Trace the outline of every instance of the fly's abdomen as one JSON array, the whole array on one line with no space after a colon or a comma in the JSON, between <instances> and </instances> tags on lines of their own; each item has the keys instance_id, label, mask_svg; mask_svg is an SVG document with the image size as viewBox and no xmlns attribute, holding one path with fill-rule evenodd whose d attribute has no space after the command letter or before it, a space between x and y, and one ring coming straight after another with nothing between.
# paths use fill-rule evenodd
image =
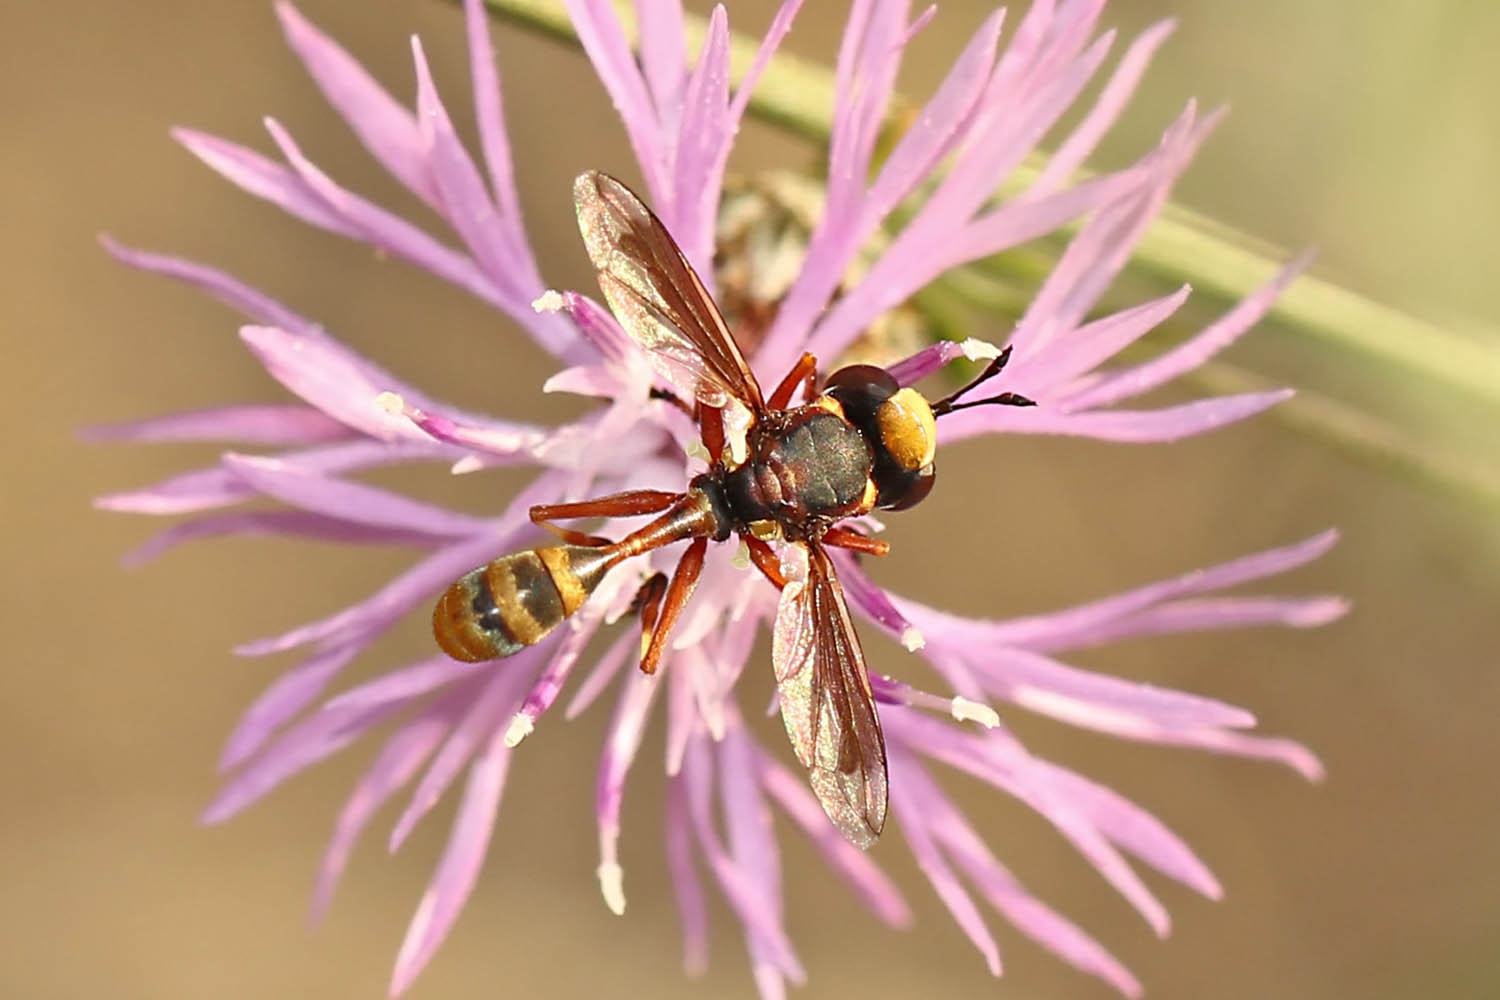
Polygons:
<instances>
[{"instance_id":1,"label":"fly's abdomen","mask_svg":"<svg viewBox=\"0 0 1500 1000\"><path fill-rule=\"evenodd\" d=\"M509 656L541 640L582 605L612 564L610 549L570 545L544 547L503 557L465 575L445 591L434 608L433 631L439 645L449 656L462 661L475 662Z\"/></svg>"}]
</instances>

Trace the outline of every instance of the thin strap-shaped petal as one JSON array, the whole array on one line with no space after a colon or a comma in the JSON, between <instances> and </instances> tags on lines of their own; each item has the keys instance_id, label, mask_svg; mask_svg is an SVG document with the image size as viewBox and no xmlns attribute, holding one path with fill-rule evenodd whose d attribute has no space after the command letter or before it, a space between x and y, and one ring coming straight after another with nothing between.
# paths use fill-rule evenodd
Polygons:
<instances>
[{"instance_id":1,"label":"thin strap-shaped petal","mask_svg":"<svg viewBox=\"0 0 1500 1000\"><path fill-rule=\"evenodd\" d=\"M310 472L272 457L230 454L222 459L224 466L260 493L302 510L376 527L413 530L456 540L481 533L488 524L486 520L423 503L393 492L364 484Z\"/></svg>"},{"instance_id":2,"label":"thin strap-shaped petal","mask_svg":"<svg viewBox=\"0 0 1500 1000\"><path fill-rule=\"evenodd\" d=\"M229 505L254 496L254 490L221 465L173 476L147 488L102 496L96 499L95 506L101 509L157 515L187 513ZM353 441L276 455L279 460L311 472L335 473L417 460L453 460L462 453L432 440L390 443L361 439Z\"/></svg>"},{"instance_id":3,"label":"thin strap-shaped petal","mask_svg":"<svg viewBox=\"0 0 1500 1000\"><path fill-rule=\"evenodd\" d=\"M889 926L900 928L908 926L912 919L911 911L894 882L878 867L870 855L855 847L830 824L821 806L809 790L806 779L783 767L762 749L757 754L760 779L767 792L811 841L829 867L840 876L878 918Z\"/></svg>"},{"instance_id":4,"label":"thin strap-shaped petal","mask_svg":"<svg viewBox=\"0 0 1500 1000\"><path fill-rule=\"evenodd\" d=\"M646 85L622 28L607 0L565 0L573 28L620 116L653 202L658 209L670 212L673 192L666 171L667 163L657 116Z\"/></svg>"},{"instance_id":5,"label":"thin strap-shaped petal","mask_svg":"<svg viewBox=\"0 0 1500 1000\"><path fill-rule=\"evenodd\" d=\"M635 637L627 633L617 638L600 658L587 678L582 682L564 710L564 717L570 720L576 717L589 707L600 693L604 691L623 663Z\"/></svg>"},{"instance_id":6,"label":"thin strap-shaped petal","mask_svg":"<svg viewBox=\"0 0 1500 1000\"><path fill-rule=\"evenodd\" d=\"M1262 318L1291 281L1311 263L1311 253L1304 253L1284 267L1271 281L1244 299L1222 318L1191 338L1147 362L1119 372L1111 372L1075 395L1067 397L1065 405L1070 409L1085 409L1108 405L1146 392L1198 367L1233 342Z\"/></svg>"},{"instance_id":7,"label":"thin strap-shaped petal","mask_svg":"<svg viewBox=\"0 0 1500 1000\"><path fill-rule=\"evenodd\" d=\"M1160 938L1171 930L1168 912L1111 843L1071 803L1042 778L1030 756L1014 740L997 729L976 733L926 716L902 706L891 706L884 714L889 738L906 743L909 748L1003 789L1039 813L1131 904Z\"/></svg>"},{"instance_id":8,"label":"thin strap-shaped petal","mask_svg":"<svg viewBox=\"0 0 1500 1000\"><path fill-rule=\"evenodd\" d=\"M682 927L685 972L692 977L701 974L707 968L709 943L707 907L702 886L692 857L692 836L683 779L674 776L667 782L665 820L665 843L668 865Z\"/></svg>"},{"instance_id":9,"label":"thin strap-shaped petal","mask_svg":"<svg viewBox=\"0 0 1500 1000\"><path fill-rule=\"evenodd\" d=\"M484 671L485 666L477 663L458 661L444 655L432 657L412 665L389 672L328 699L324 707L329 709L364 708L391 703L409 704L423 696L458 681Z\"/></svg>"},{"instance_id":10,"label":"thin strap-shaped petal","mask_svg":"<svg viewBox=\"0 0 1500 1000\"><path fill-rule=\"evenodd\" d=\"M719 785L730 852L736 863L761 889L768 907L778 919L782 919L782 876L779 850L756 770L753 747L740 718L734 716L729 719L725 735L718 745ZM753 973L764 997L784 994L785 986L780 971L757 937L748 940Z\"/></svg>"},{"instance_id":11,"label":"thin strap-shaped petal","mask_svg":"<svg viewBox=\"0 0 1500 1000\"><path fill-rule=\"evenodd\" d=\"M444 407L327 336L313 337L276 327L246 326L241 331L242 338L276 380L296 395L349 426L385 441L431 441L431 437L385 403L392 395L411 406L456 421L486 427L494 435L503 435L519 451L538 442L543 433L538 427L466 414Z\"/></svg>"},{"instance_id":12,"label":"thin strap-shaped petal","mask_svg":"<svg viewBox=\"0 0 1500 1000\"><path fill-rule=\"evenodd\" d=\"M1179 730L1222 727L1245 728L1255 725L1255 716L1243 709L1217 700L1075 668L1029 650L999 647L976 651L968 658L992 693L1039 712L1091 727L1144 725Z\"/></svg>"},{"instance_id":13,"label":"thin strap-shaped petal","mask_svg":"<svg viewBox=\"0 0 1500 1000\"><path fill-rule=\"evenodd\" d=\"M1332 595L1316 595L1303 598L1254 597L1197 599L1164 605L1073 633L1067 637L1067 649L1075 649L1161 634L1179 634L1212 629L1242 628L1253 626L1278 626L1296 628L1319 627L1341 618L1350 608L1348 599Z\"/></svg>"},{"instance_id":14,"label":"thin strap-shaped petal","mask_svg":"<svg viewBox=\"0 0 1500 1000\"><path fill-rule=\"evenodd\" d=\"M384 631L419 604L435 596L441 588L472 568L485 562L507 546L517 532L513 530L465 540L435 552L395 578L367 599L327 617L274 636L242 644L234 650L240 655L257 656L280 652L310 643L334 640L344 643L357 636L372 636Z\"/></svg>"},{"instance_id":15,"label":"thin strap-shaped petal","mask_svg":"<svg viewBox=\"0 0 1500 1000\"><path fill-rule=\"evenodd\" d=\"M943 612L892 594L894 604L929 635L960 650L996 646L1022 647L1045 653L1073 648L1073 637L1167 602L1258 580L1303 566L1324 555L1338 539L1337 531L1327 531L1286 546L1249 555L1054 612L999 621L967 618Z\"/></svg>"},{"instance_id":16,"label":"thin strap-shaped petal","mask_svg":"<svg viewBox=\"0 0 1500 1000\"><path fill-rule=\"evenodd\" d=\"M514 656L484 680L483 687L476 691L463 716L451 730L415 789L409 802L394 826L388 841L388 850L393 853L398 850L415 827L443 795L461 770L474 758L476 751L488 743L491 748L483 753L493 755L495 746L508 751L503 742L504 727L500 723L514 708L539 658L535 646Z\"/></svg>"},{"instance_id":17,"label":"thin strap-shaped petal","mask_svg":"<svg viewBox=\"0 0 1500 1000\"><path fill-rule=\"evenodd\" d=\"M525 696L519 709L510 722L505 737L508 744L514 746L532 732L538 719L548 711L560 693L578 659L598 629L599 615L586 610L569 619L567 633L555 654Z\"/></svg>"},{"instance_id":18,"label":"thin strap-shaped petal","mask_svg":"<svg viewBox=\"0 0 1500 1000\"><path fill-rule=\"evenodd\" d=\"M313 327L303 318L269 297L219 270L177 257L144 251L121 244L108 235L101 235L99 239L105 250L121 262L133 267L179 280L203 291L256 322L292 330L307 331Z\"/></svg>"},{"instance_id":19,"label":"thin strap-shaped petal","mask_svg":"<svg viewBox=\"0 0 1500 1000\"><path fill-rule=\"evenodd\" d=\"M344 643L319 649L292 669L278 677L245 711L229 736L219 762L220 771L227 771L237 767L260 749L276 730L317 698L327 686L367 643L353 639Z\"/></svg>"},{"instance_id":20,"label":"thin strap-shaped petal","mask_svg":"<svg viewBox=\"0 0 1500 1000\"><path fill-rule=\"evenodd\" d=\"M448 540L412 530L376 528L299 510L233 511L175 524L154 536L120 559L125 568L137 568L179 544L209 538L240 535L302 538L362 545L399 545L436 546Z\"/></svg>"},{"instance_id":21,"label":"thin strap-shaped petal","mask_svg":"<svg viewBox=\"0 0 1500 1000\"><path fill-rule=\"evenodd\" d=\"M339 112L369 152L400 182L434 208L439 206L437 193L424 163L422 145L413 115L382 89L354 58L304 18L290 3L282 1L275 6L287 39L330 104Z\"/></svg>"},{"instance_id":22,"label":"thin strap-shaped petal","mask_svg":"<svg viewBox=\"0 0 1500 1000\"><path fill-rule=\"evenodd\" d=\"M478 169L461 143L438 94L419 40L411 39L418 85L417 103L421 133L429 148L429 161L446 208L445 217L453 226L499 293L505 298L505 310L545 349L561 357L578 337L554 316L533 310L531 303L544 291L524 242L518 247L486 189Z\"/></svg>"},{"instance_id":23,"label":"thin strap-shaped petal","mask_svg":"<svg viewBox=\"0 0 1500 1000\"><path fill-rule=\"evenodd\" d=\"M1151 26L1133 41L1088 113L1051 155L1040 176L1027 190L1026 198L1047 194L1066 181L1070 174L1081 167L1127 105L1155 52L1175 28L1175 22L1169 19Z\"/></svg>"},{"instance_id":24,"label":"thin strap-shaped petal","mask_svg":"<svg viewBox=\"0 0 1500 1000\"><path fill-rule=\"evenodd\" d=\"M731 137L727 121L729 74L729 34L727 16L721 4L711 12L708 28L697 62L687 80L681 107L681 123L675 145L673 181L675 194L669 228L683 241L682 249L697 272L704 276L712 291L713 271L715 203L705 207L701 197L704 187L711 184L710 175L719 174L720 150L727 150Z\"/></svg>"},{"instance_id":25,"label":"thin strap-shaped petal","mask_svg":"<svg viewBox=\"0 0 1500 1000\"><path fill-rule=\"evenodd\" d=\"M759 939L765 949L764 954L788 979L799 983L805 980L805 972L787 936L783 923L767 906L761 890L725 852L717 837L711 817L712 759L713 746L703 733L697 733L689 743L680 780L685 783L689 813L700 850L731 907L738 917L747 936Z\"/></svg>"},{"instance_id":26,"label":"thin strap-shaped petal","mask_svg":"<svg viewBox=\"0 0 1500 1000\"><path fill-rule=\"evenodd\" d=\"M192 129L176 128L171 131L172 137L210 168L247 193L267 201L308 224L351 238L360 237L359 229L334 211L290 169L236 143Z\"/></svg>"},{"instance_id":27,"label":"thin strap-shaped petal","mask_svg":"<svg viewBox=\"0 0 1500 1000\"><path fill-rule=\"evenodd\" d=\"M638 752L657 689L662 685L662 676L673 668L672 662L667 661L655 675L628 675L622 683L622 689L608 732L596 779L595 803L600 854L599 876L606 903L614 913L619 914L624 910L623 880L618 858L618 841L625 780Z\"/></svg>"},{"instance_id":28,"label":"thin strap-shaped petal","mask_svg":"<svg viewBox=\"0 0 1500 1000\"><path fill-rule=\"evenodd\" d=\"M379 755L355 785L339 815L319 869L312 902L312 918L319 921L326 912L334 891L358 837L378 810L409 781L447 733L462 706L464 691L458 691L429 707L388 737Z\"/></svg>"},{"instance_id":29,"label":"thin strap-shaped petal","mask_svg":"<svg viewBox=\"0 0 1500 1000\"><path fill-rule=\"evenodd\" d=\"M1151 740L1164 745L1194 748L1222 754L1280 763L1295 771L1308 781L1317 782L1324 778L1325 770L1319 758L1302 744L1282 738L1256 736L1240 732L1213 729L1164 733Z\"/></svg>"},{"instance_id":30,"label":"thin strap-shaped petal","mask_svg":"<svg viewBox=\"0 0 1500 1000\"><path fill-rule=\"evenodd\" d=\"M947 416L943 430L945 441L953 442L984 433L1006 432L1076 436L1123 443L1156 443L1180 440L1249 418L1291 397L1294 390L1283 389L1203 399L1184 404L1151 410L1108 410L1067 413L1056 411L1045 405L1034 407L976 407L957 411Z\"/></svg>"},{"instance_id":31,"label":"thin strap-shaped petal","mask_svg":"<svg viewBox=\"0 0 1500 1000\"><path fill-rule=\"evenodd\" d=\"M1075 379L1083 380L1087 374L1171 317L1186 301L1191 291L1190 286L1183 286L1173 293L1093 320L1068 334L1064 347L1013 362L1014 374L1021 376L1036 391L1044 394Z\"/></svg>"},{"instance_id":32,"label":"thin strap-shaped petal","mask_svg":"<svg viewBox=\"0 0 1500 1000\"><path fill-rule=\"evenodd\" d=\"M1210 899L1221 899L1222 888L1217 879L1186 843L1157 818L1115 791L1050 762L1037 761L1050 781L1085 812L1096 827L1113 842L1147 865Z\"/></svg>"},{"instance_id":33,"label":"thin strap-shaped petal","mask_svg":"<svg viewBox=\"0 0 1500 1000\"><path fill-rule=\"evenodd\" d=\"M508 135L504 118L502 89L488 27L483 0L464 0L464 7L475 117L480 143L490 178L492 195L500 209L500 225L506 230L511 248L532 284L540 285L522 221L522 209L516 188Z\"/></svg>"},{"instance_id":34,"label":"thin strap-shaped petal","mask_svg":"<svg viewBox=\"0 0 1500 1000\"><path fill-rule=\"evenodd\" d=\"M400 994L407 988L440 945L472 890L488 847L512 753L496 735L472 765L464 795L451 829L448 845L412 920L397 956L391 984L391 995Z\"/></svg>"},{"instance_id":35,"label":"thin strap-shaped petal","mask_svg":"<svg viewBox=\"0 0 1500 1000\"><path fill-rule=\"evenodd\" d=\"M182 442L215 441L241 445L288 446L320 444L351 438L350 429L312 407L292 404L251 404L181 412L167 416L87 428L82 433L89 441Z\"/></svg>"},{"instance_id":36,"label":"thin strap-shaped petal","mask_svg":"<svg viewBox=\"0 0 1500 1000\"><path fill-rule=\"evenodd\" d=\"M922 768L899 744L893 743L888 748L891 775L890 792L892 810L900 821L899 827L919 867L961 930L980 953L992 975L999 976L1002 972L999 950L978 909L938 849L928 828L929 802L920 796L920 787L910 776Z\"/></svg>"},{"instance_id":37,"label":"thin strap-shaped petal","mask_svg":"<svg viewBox=\"0 0 1500 1000\"><path fill-rule=\"evenodd\" d=\"M412 262L497 307L504 309L508 301L491 280L471 258L442 243L417 226L340 186L303 154L287 130L274 119L267 118L263 124L298 177L335 212L357 229L371 245Z\"/></svg>"},{"instance_id":38,"label":"thin strap-shaped petal","mask_svg":"<svg viewBox=\"0 0 1500 1000\"><path fill-rule=\"evenodd\" d=\"M284 732L255 760L229 779L202 814L202 821L211 824L222 822L264 796L287 779L336 752L393 714L401 706L380 706L375 708L344 710L325 710L314 714Z\"/></svg>"},{"instance_id":39,"label":"thin strap-shaped petal","mask_svg":"<svg viewBox=\"0 0 1500 1000\"><path fill-rule=\"evenodd\" d=\"M1014 926L1038 943L1074 966L1100 978L1128 997L1139 997L1142 986L1124 966L1086 933L1029 893L998 861L964 816L924 772L913 768L908 777L919 786L913 794L921 798L930 814L930 829L993 907Z\"/></svg>"}]
</instances>

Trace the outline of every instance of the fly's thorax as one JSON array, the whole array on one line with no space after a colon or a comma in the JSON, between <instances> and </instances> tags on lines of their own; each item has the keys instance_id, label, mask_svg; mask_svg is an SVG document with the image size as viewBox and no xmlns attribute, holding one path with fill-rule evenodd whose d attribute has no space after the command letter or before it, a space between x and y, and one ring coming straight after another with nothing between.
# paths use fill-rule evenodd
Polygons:
<instances>
[{"instance_id":1,"label":"fly's thorax","mask_svg":"<svg viewBox=\"0 0 1500 1000\"><path fill-rule=\"evenodd\" d=\"M929 402L915 388L902 388L886 370L871 365L852 365L831 374L824 387L824 398L836 399L848 421L866 437L872 456L872 479L876 488L876 508L895 510L908 509L926 497L935 481L936 421Z\"/></svg>"},{"instance_id":2,"label":"fly's thorax","mask_svg":"<svg viewBox=\"0 0 1500 1000\"><path fill-rule=\"evenodd\" d=\"M747 461L724 475L725 494L737 522L757 537L781 535L791 538L804 537L810 525L866 513L873 507L876 491L870 476L874 460L866 436L844 417L836 401L829 399L792 410L773 414L751 429Z\"/></svg>"}]
</instances>

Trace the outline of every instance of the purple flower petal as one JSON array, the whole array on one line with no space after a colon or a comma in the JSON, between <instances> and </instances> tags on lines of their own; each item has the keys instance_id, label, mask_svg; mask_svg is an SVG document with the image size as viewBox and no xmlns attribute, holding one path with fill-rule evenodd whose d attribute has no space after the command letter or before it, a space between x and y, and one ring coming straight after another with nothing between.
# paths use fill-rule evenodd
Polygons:
<instances>
[{"instance_id":1,"label":"purple flower petal","mask_svg":"<svg viewBox=\"0 0 1500 1000\"><path fill-rule=\"evenodd\" d=\"M499 722L514 709L531 671L539 657L534 647L517 654L501 665L474 691L463 715L453 727L416 788L408 805L397 820L388 841L388 850L393 853L397 851L417 824L436 803L457 775L473 758L479 747L489 744L475 763L478 769L486 760L507 759L509 748L505 747ZM419 919L414 919L407 943L415 936ZM464 822L461 818L454 823L455 836ZM442 882L441 877L434 877L434 889ZM407 963L398 958L398 970Z\"/></svg>"},{"instance_id":2,"label":"purple flower petal","mask_svg":"<svg viewBox=\"0 0 1500 1000\"><path fill-rule=\"evenodd\" d=\"M1050 157L1040 176L1028 191L1028 195L1042 195L1058 187L1075 171L1082 167L1101 139L1113 125L1127 104L1156 50L1175 29L1175 21L1165 20L1149 28L1135 39L1088 113Z\"/></svg>"},{"instance_id":3,"label":"purple flower petal","mask_svg":"<svg viewBox=\"0 0 1500 1000\"><path fill-rule=\"evenodd\" d=\"M191 129L180 128L172 130L172 136L210 168L246 192L271 203L304 222L349 238L358 238L361 234L359 229L337 213L292 170L236 143Z\"/></svg>"},{"instance_id":4,"label":"purple flower petal","mask_svg":"<svg viewBox=\"0 0 1500 1000\"><path fill-rule=\"evenodd\" d=\"M606 0L565 0L573 28L620 116L637 161L643 172L651 199L659 214L664 210L670 213L674 193L666 169L666 159L662 133L650 95L620 23Z\"/></svg>"},{"instance_id":5,"label":"purple flower petal","mask_svg":"<svg viewBox=\"0 0 1500 1000\"><path fill-rule=\"evenodd\" d=\"M616 915L622 914L625 906L617 848L625 780L638 752L657 688L661 686L661 671L656 675L628 675L622 680L621 691L608 732L596 779L595 801L600 851L599 879L606 903ZM667 662L662 669L669 669L671 665Z\"/></svg>"},{"instance_id":6,"label":"purple flower petal","mask_svg":"<svg viewBox=\"0 0 1500 1000\"><path fill-rule=\"evenodd\" d=\"M1050 352L1013 362L1007 375L1023 381L1035 391L1045 394L1075 378L1087 385L1087 373L1170 318L1187 299L1191 289L1184 286L1173 294L1105 316L1081 326L1068 337L1067 349Z\"/></svg>"},{"instance_id":7,"label":"purple flower petal","mask_svg":"<svg viewBox=\"0 0 1500 1000\"><path fill-rule=\"evenodd\" d=\"M267 118L265 126L286 159L303 183L372 245L411 262L464 289L484 301L503 309L508 304L505 297L472 259L443 244L416 226L341 187L305 157L287 131L276 120Z\"/></svg>"},{"instance_id":8,"label":"purple flower petal","mask_svg":"<svg viewBox=\"0 0 1500 1000\"><path fill-rule=\"evenodd\" d=\"M389 672L329 699L325 704L326 709L361 709L397 702L409 704L434 691L482 671L483 667L479 664L457 661L444 655L431 658L401 669Z\"/></svg>"},{"instance_id":9,"label":"purple flower petal","mask_svg":"<svg viewBox=\"0 0 1500 1000\"><path fill-rule=\"evenodd\" d=\"M1289 284L1311 261L1311 254L1304 253L1281 270L1270 282L1242 301L1219 321L1207 327L1197 335L1145 363L1120 372L1112 372L1075 395L1070 396L1064 404L1070 409L1082 409L1108 405L1146 392L1198 367L1234 341L1262 318Z\"/></svg>"},{"instance_id":10,"label":"purple flower petal","mask_svg":"<svg viewBox=\"0 0 1500 1000\"><path fill-rule=\"evenodd\" d=\"M1038 763L1051 783L1080 807L1092 824L1114 843L1163 874L1211 899L1221 899L1222 888L1212 873L1182 840L1157 819L1114 791L1058 766L1043 761Z\"/></svg>"},{"instance_id":11,"label":"purple flower petal","mask_svg":"<svg viewBox=\"0 0 1500 1000\"><path fill-rule=\"evenodd\" d=\"M504 120L502 90L493 52L483 0L463 0L475 115L482 150L490 176L492 194L499 207L502 223L508 233L508 240L529 284L541 285L522 224L521 206L515 184L509 142Z\"/></svg>"},{"instance_id":12,"label":"purple flower petal","mask_svg":"<svg viewBox=\"0 0 1500 1000\"><path fill-rule=\"evenodd\" d=\"M1161 604L1178 599L1243 584L1290 571L1323 556L1337 540L1337 532L1327 531L1293 544L1247 556L1049 614L1020 617L1001 622L970 619L941 612L892 594L895 605L930 636L941 636L946 644L970 648L1021 647L1040 652L1057 652L1094 644L1095 629L1110 627Z\"/></svg>"},{"instance_id":13,"label":"purple flower petal","mask_svg":"<svg viewBox=\"0 0 1500 1000\"><path fill-rule=\"evenodd\" d=\"M218 270L180 258L143 251L120 244L107 235L101 235L100 242L106 251L125 264L138 269L171 277L198 288L256 322L304 332L311 336L310 323L272 299Z\"/></svg>"},{"instance_id":14,"label":"purple flower petal","mask_svg":"<svg viewBox=\"0 0 1500 1000\"><path fill-rule=\"evenodd\" d=\"M747 936L759 942L764 957L788 979L799 984L805 980L805 973L786 935L780 917L768 903L763 890L726 854L715 833L710 815L710 785L712 781L712 744L701 734L696 734L685 755L681 781L685 782L689 812L699 847L727 900L739 918Z\"/></svg>"},{"instance_id":15,"label":"purple flower petal","mask_svg":"<svg viewBox=\"0 0 1500 1000\"><path fill-rule=\"evenodd\" d=\"M1038 943L1074 966L1104 980L1127 997L1138 997L1143 992L1140 983L1111 955L1083 931L1031 895L995 858L964 817L941 792L926 774L914 768L908 775L918 786L912 796L921 800L931 815L930 829L993 907L1005 916L1010 923Z\"/></svg>"},{"instance_id":16,"label":"purple flower petal","mask_svg":"<svg viewBox=\"0 0 1500 1000\"><path fill-rule=\"evenodd\" d=\"M912 778L913 773L920 771L920 766L895 743L887 747L890 776L890 803L892 811L901 821L900 829L918 865L959 927L979 951L992 975L999 976L1002 972L999 950L974 903L936 847L928 821L930 803L920 796L920 787Z\"/></svg>"},{"instance_id":17,"label":"purple flower petal","mask_svg":"<svg viewBox=\"0 0 1500 1000\"><path fill-rule=\"evenodd\" d=\"M407 783L448 732L461 707L461 698L451 696L423 711L417 718L405 724L388 738L378 757L356 784L340 814L320 867L313 897L312 918L319 921L326 912L337 884L357 839L377 811L402 787Z\"/></svg>"},{"instance_id":18,"label":"purple flower petal","mask_svg":"<svg viewBox=\"0 0 1500 1000\"><path fill-rule=\"evenodd\" d=\"M403 993L440 945L473 888L486 851L511 758L511 751L496 737L473 763L463 798L453 823L447 848L410 924L396 960L391 986L392 995Z\"/></svg>"},{"instance_id":19,"label":"purple flower petal","mask_svg":"<svg viewBox=\"0 0 1500 1000\"><path fill-rule=\"evenodd\" d=\"M320 711L285 732L255 760L231 778L203 813L202 822L211 824L221 822L262 797L288 778L336 752L391 715L399 706L388 705L369 709Z\"/></svg>"},{"instance_id":20,"label":"purple flower petal","mask_svg":"<svg viewBox=\"0 0 1500 1000\"><path fill-rule=\"evenodd\" d=\"M291 670L283 674L262 693L242 716L227 741L219 762L220 771L227 771L237 767L258 751L277 729L312 702L363 647L363 642L352 640L319 649Z\"/></svg>"},{"instance_id":21,"label":"purple flower petal","mask_svg":"<svg viewBox=\"0 0 1500 1000\"><path fill-rule=\"evenodd\" d=\"M224 467L259 493L306 511L375 527L412 529L434 536L461 539L482 532L488 521L422 503L379 488L311 473L275 458L229 454L223 458Z\"/></svg>"},{"instance_id":22,"label":"purple flower petal","mask_svg":"<svg viewBox=\"0 0 1500 1000\"><path fill-rule=\"evenodd\" d=\"M1052 409L1046 404L1036 407L978 407L956 411L947 417L943 429L945 441L953 442L984 433L1006 432L1079 436L1124 443L1154 443L1174 441L1206 432L1253 416L1291 397L1293 390L1284 389L1211 398L1153 410L1126 410L1063 412Z\"/></svg>"},{"instance_id":23,"label":"purple flower petal","mask_svg":"<svg viewBox=\"0 0 1500 1000\"><path fill-rule=\"evenodd\" d=\"M825 813L808 788L806 779L793 774L762 750L756 756L761 781L768 793L812 842L825 862L840 876L880 920L890 926L900 928L908 926L912 920L911 911L896 886L866 853L853 846L828 821Z\"/></svg>"},{"instance_id":24,"label":"purple flower petal","mask_svg":"<svg viewBox=\"0 0 1500 1000\"><path fill-rule=\"evenodd\" d=\"M435 208L439 205L436 188L426 167L422 145L414 115L390 97L347 52L307 21L290 3L282 1L275 6L286 37L325 97L351 127L365 147L399 182Z\"/></svg>"},{"instance_id":25,"label":"purple flower petal","mask_svg":"<svg viewBox=\"0 0 1500 1000\"><path fill-rule=\"evenodd\" d=\"M235 512L204 517L177 524L159 533L121 559L122 566L136 568L157 557L167 550L184 542L224 536L241 535L306 538L315 540L370 545L391 544L429 547L440 544L445 540L413 530L376 528L297 510Z\"/></svg>"},{"instance_id":26,"label":"purple flower petal","mask_svg":"<svg viewBox=\"0 0 1500 1000\"><path fill-rule=\"evenodd\" d=\"M707 967L709 942L707 909L702 888L692 857L691 834L683 779L674 777L667 784L665 827L665 843L668 865L683 931L684 966L688 976L700 975Z\"/></svg>"},{"instance_id":27,"label":"purple flower petal","mask_svg":"<svg viewBox=\"0 0 1500 1000\"><path fill-rule=\"evenodd\" d=\"M98 441L163 442L221 441L244 445L284 446L317 444L347 439L351 436L348 428L314 408L300 405L246 405L213 408L180 413L165 417L88 428L83 433L88 439Z\"/></svg>"},{"instance_id":28,"label":"purple flower petal","mask_svg":"<svg viewBox=\"0 0 1500 1000\"><path fill-rule=\"evenodd\" d=\"M417 605L436 595L442 587L504 549L513 532L490 537L482 536L444 548L418 563L364 601L325 618L272 637L243 644L234 649L239 655L258 656L279 652L313 642L350 641L352 637L361 636L366 641L388 628Z\"/></svg>"}]
</instances>

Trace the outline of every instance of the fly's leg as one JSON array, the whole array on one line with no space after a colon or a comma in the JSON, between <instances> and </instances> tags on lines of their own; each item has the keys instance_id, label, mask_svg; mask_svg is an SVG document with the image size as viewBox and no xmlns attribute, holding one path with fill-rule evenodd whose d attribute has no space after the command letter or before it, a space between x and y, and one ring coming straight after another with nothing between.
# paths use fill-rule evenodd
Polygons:
<instances>
[{"instance_id":1,"label":"fly's leg","mask_svg":"<svg viewBox=\"0 0 1500 1000\"><path fill-rule=\"evenodd\" d=\"M612 540L560 527L551 521L595 517L627 517L659 513L681 498L683 494L652 490L637 490L618 493L581 502L532 506L529 511L532 522L572 544L593 547L612 545Z\"/></svg>"}]
</instances>

